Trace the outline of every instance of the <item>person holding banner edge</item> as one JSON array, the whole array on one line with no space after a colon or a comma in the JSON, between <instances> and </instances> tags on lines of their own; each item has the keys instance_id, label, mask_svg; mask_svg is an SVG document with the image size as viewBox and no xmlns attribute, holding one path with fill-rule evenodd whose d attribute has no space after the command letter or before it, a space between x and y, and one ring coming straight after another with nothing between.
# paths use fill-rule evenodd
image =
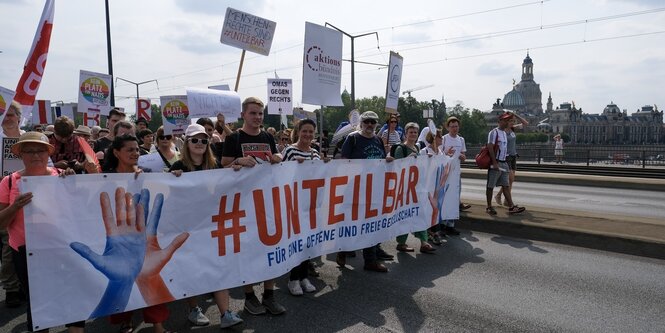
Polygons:
<instances>
[{"instance_id":1,"label":"person holding banner edge","mask_svg":"<svg viewBox=\"0 0 665 333\"><path fill-rule=\"evenodd\" d=\"M241 116L244 121L242 128L227 137L223 148L222 161L223 167L232 167L237 171L244 167L252 167L259 163L281 163L282 155L278 153L275 142L274 137L261 129L264 117L264 103L257 97L248 97L243 101L242 106ZM249 314L256 315L263 314L267 311L274 315L286 313L286 308L276 301L274 295L275 279L264 281L264 293L261 303L256 296L252 285L244 286L245 297L244 308Z\"/></svg>"},{"instance_id":2,"label":"person holding banner edge","mask_svg":"<svg viewBox=\"0 0 665 333\"><path fill-rule=\"evenodd\" d=\"M21 135L17 143L12 146L11 151L21 159L24 165L24 169L17 171L6 177L0 183L0 228L8 231L10 251L12 251L14 268L27 301L27 325L30 332L33 328L30 300L24 218L23 207L30 203L33 198L32 193L20 193L21 178L25 176L37 176L44 175L55 176L74 175L74 170L66 169L61 175L57 168L48 167L49 156L55 149L49 142L47 137L43 134L38 132L29 132ZM83 332L85 325L84 321L66 325L69 332ZM3 266L8 264L3 260Z\"/></svg>"},{"instance_id":3,"label":"person holding banner edge","mask_svg":"<svg viewBox=\"0 0 665 333\"><path fill-rule=\"evenodd\" d=\"M212 142L208 133L213 133L205 127L199 124L190 124L185 131L185 143L179 160L174 163L170 168L170 172L177 177L181 176L183 172L187 172L216 169L221 167L217 162L211 149ZM221 314L220 323L221 328L226 328L237 325L244 321L234 312L230 311L229 306L229 290L220 290L213 292L214 300ZM188 320L198 326L204 326L209 324L209 319L203 314L202 309L198 306L196 297L190 297L186 299L190 309Z\"/></svg>"}]
</instances>

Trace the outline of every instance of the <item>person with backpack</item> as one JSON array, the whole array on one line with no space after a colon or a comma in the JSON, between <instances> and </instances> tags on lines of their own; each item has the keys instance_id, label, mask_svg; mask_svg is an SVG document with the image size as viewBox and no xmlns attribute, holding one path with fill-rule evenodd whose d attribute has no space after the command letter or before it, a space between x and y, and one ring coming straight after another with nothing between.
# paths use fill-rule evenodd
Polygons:
<instances>
[{"instance_id":1,"label":"person with backpack","mask_svg":"<svg viewBox=\"0 0 665 333\"><path fill-rule=\"evenodd\" d=\"M394 153L394 158L399 159L419 155L419 150L416 142L419 134L419 127L417 123L410 122L405 125L406 139L404 142L394 146L395 147L391 153ZM420 253L433 254L436 249L432 245L428 243L428 235L427 230L423 230L412 233L420 240ZM406 242L408 234L397 236L397 245L396 249L401 252L415 252L414 248L408 246Z\"/></svg>"}]
</instances>

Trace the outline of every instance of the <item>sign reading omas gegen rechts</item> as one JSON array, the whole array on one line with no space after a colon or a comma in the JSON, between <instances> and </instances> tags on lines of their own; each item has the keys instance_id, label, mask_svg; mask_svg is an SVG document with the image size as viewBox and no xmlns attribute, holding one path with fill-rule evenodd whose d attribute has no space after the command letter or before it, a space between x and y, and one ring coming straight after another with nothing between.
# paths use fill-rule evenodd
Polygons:
<instances>
[{"instance_id":1,"label":"sign reading omas gegen rechts","mask_svg":"<svg viewBox=\"0 0 665 333\"><path fill-rule=\"evenodd\" d=\"M269 54L276 26L276 22L271 21L251 14L236 10L229 7L227 10L224 22L220 41L224 44L230 45L235 47L267 56Z\"/></svg>"}]
</instances>

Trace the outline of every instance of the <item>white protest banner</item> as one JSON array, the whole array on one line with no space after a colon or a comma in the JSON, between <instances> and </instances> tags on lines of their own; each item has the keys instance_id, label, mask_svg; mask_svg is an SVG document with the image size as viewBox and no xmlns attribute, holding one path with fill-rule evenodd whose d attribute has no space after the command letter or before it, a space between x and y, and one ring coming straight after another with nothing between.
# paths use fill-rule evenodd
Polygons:
<instances>
[{"instance_id":1,"label":"white protest banner","mask_svg":"<svg viewBox=\"0 0 665 333\"><path fill-rule=\"evenodd\" d=\"M224 21L220 42L225 44L256 53L267 56L269 54L276 27L276 23L272 21L240 11L228 7Z\"/></svg>"},{"instance_id":2,"label":"white protest banner","mask_svg":"<svg viewBox=\"0 0 665 333\"><path fill-rule=\"evenodd\" d=\"M56 117L66 116L71 119L74 120L75 118L73 106L72 104L61 104L63 105L58 105L51 108Z\"/></svg>"},{"instance_id":3,"label":"white protest banner","mask_svg":"<svg viewBox=\"0 0 665 333\"><path fill-rule=\"evenodd\" d=\"M136 104L136 118L138 119L142 118L149 122L151 122L150 121L152 117L151 102L149 98L138 98Z\"/></svg>"},{"instance_id":4,"label":"white protest banner","mask_svg":"<svg viewBox=\"0 0 665 333\"><path fill-rule=\"evenodd\" d=\"M106 74L92 72L81 70L80 73L80 78L78 98L78 112L91 114L92 113L100 113L103 115L108 115L111 109L110 97L110 93L112 77Z\"/></svg>"},{"instance_id":5,"label":"white protest banner","mask_svg":"<svg viewBox=\"0 0 665 333\"><path fill-rule=\"evenodd\" d=\"M36 100L33 108L32 109L32 125L43 124L53 124L52 114L51 105L50 107L51 102L48 100Z\"/></svg>"},{"instance_id":6,"label":"white protest banner","mask_svg":"<svg viewBox=\"0 0 665 333\"><path fill-rule=\"evenodd\" d=\"M18 140L18 138L14 138L2 137L2 149L3 153L2 164L2 178L16 171L23 169L23 164L19 157L15 155L11 152L11 148Z\"/></svg>"},{"instance_id":7,"label":"white protest banner","mask_svg":"<svg viewBox=\"0 0 665 333\"><path fill-rule=\"evenodd\" d=\"M446 165L451 158L440 155L428 158L406 158L387 163L383 160L352 160L286 162L274 165L262 164L240 170L222 169L186 173L179 177L168 174L140 174L136 180L133 174L81 175L67 177L25 177L22 190L33 193L34 200L24 208L33 319L34 325L45 328L94 317L101 317L159 303L267 280L283 275L306 259L340 251L348 251L368 247L403 234L428 229L437 219L439 209L459 210L459 194L445 185L460 183ZM138 216L139 222L147 219L145 233L138 231L131 220L116 222L116 217ZM137 205L114 204L126 200L125 190ZM450 197L451 207L443 206L443 199ZM123 251L104 251L114 247L122 247ZM136 280L140 271L144 276Z\"/></svg>"},{"instance_id":8,"label":"white protest banner","mask_svg":"<svg viewBox=\"0 0 665 333\"><path fill-rule=\"evenodd\" d=\"M277 78L273 79L267 79L268 103L268 114L290 115L293 114L292 91L292 79L281 79Z\"/></svg>"},{"instance_id":9,"label":"white protest banner","mask_svg":"<svg viewBox=\"0 0 665 333\"><path fill-rule=\"evenodd\" d=\"M8 110L15 95L15 92L9 89L0 86L0 125L4 119L6 111ZM0 133L2 132L2 128L0 126Z\"/></svg>"},{"instance_id":10,"label":"white protest banner","mask_svg":"<svg viewBox=\"0 0 665 333\"><path fill-rule=\"evenodd\" d=\"M241 109L241 99L237 92L233 91L227 91L210 89L192 88L187 88L187 103L191 118L214 117L221 113L230 119L240 117Z\"/></svg>"},{"instance_id":11,"label":"white protest banner","mask_svg":"<svg viewBox=\"0 0 665 333\"><path fill-rule=\"evenodd\" d=\"M398 101L399 101L401 80L403 59L400 55L396 53L391 51L390 54L389 66L387 82L386 95L386 100L385 111L389 113L397 113Z\"/></svg>"},{"instance_id":12,"label":"white protest banner","mask_svg":"<svg viewBox=\"0 0 665 333\"><path fill-rule=\"evenodd\" d=\"M229 85L227 84L220 84L222 85L218 85L208 86L208 89L213 89L218 90L229 91L230 89Z\"/></svg>"},{"instance_id":13,"label":"white protest banner","mask_svg":"<svg viewBox=\"0 0 665 333\"><path fill-rule=\"evenodd\" d=\"M160 173L164 172L164 168L165 166L164 162L159 153L152 153L148 154L139 156L138 164L141 168L150 170L150 172L156 173Z\"/></svg>"},{"instance_id":14,"label":"white protest banner","mask_svg":"<svg viewBox=\"0 0 665 333\"><path fill-rule=\"evenodd\" d=\"M183 134L190 123L190 114L187 100L187 96L179 95L173 96L160 96L161 110L165 135L176 134Z\"/></svg>"},{"instance_id":15,"label":"white protest banner","mask_svg":"<svg viewBox=\"0 0 665 333\"><path fill-rule=\"evenodd\" d=\"M342 45L342 33L338 31L308 22L306 22L305 33L305 39L303 61L303 67L302 102L308 104L330 106L342 106L341 93Z\"/></svg>"}]
</instances>

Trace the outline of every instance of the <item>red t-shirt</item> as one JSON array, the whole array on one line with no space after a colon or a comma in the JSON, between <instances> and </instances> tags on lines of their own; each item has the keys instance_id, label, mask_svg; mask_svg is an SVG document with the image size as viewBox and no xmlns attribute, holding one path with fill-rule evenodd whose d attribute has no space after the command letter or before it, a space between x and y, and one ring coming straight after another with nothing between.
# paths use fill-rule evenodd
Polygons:
<instances>
[{"instance_id":1,"label":"red t-shirt","mask_svg":"<svg viewBox=\"0 0 665 333\"><path fill-rule=\"evenodd\" d=\"M14 203L16 199L21 193L20 189L21 183L21 178L20 171L17 171L6 177L4 177L0 183L0 204L6 205L8 206ZM25 237L24 214L23 209L20 209L13 220L9 224L7 228L9 236L9 244L16 252L20 246L24 246L26 242ZM56 168L51 168L47 168L51 175L56 176L59 174ZM11 188L10 190L9 183L11 177Z\"/></svg>"}]
</instances>

